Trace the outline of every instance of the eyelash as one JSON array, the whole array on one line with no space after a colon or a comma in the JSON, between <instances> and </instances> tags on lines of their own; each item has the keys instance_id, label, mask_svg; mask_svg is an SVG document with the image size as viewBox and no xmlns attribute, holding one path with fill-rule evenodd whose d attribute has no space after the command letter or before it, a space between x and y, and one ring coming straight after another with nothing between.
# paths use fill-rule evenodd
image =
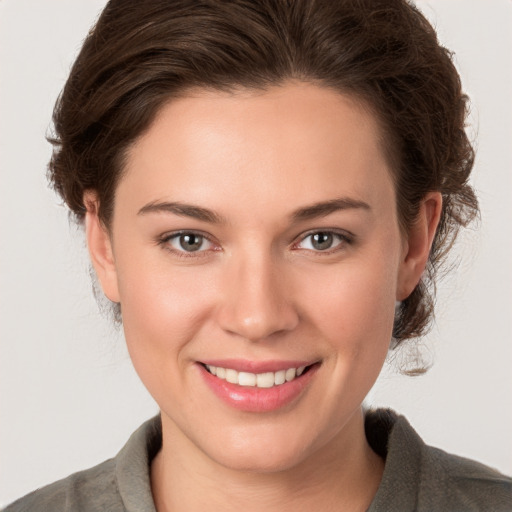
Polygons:
<instances>
[{"instance_id":1,"label":"eyelash","mask_svg":"<svg viewBox=\"0 0 512 512\"><path fill-rule=\"evenodd\" d=\"M179 258L193 258L204 257L209 250L188 251L182 250L178 250L171 247L169 242L182 236L187 235L195 236L200 237L211 244L216 244L208 236L201 232L190 230L185 230L166 234L158 238L157 243L165 249L169 251Z\"/></svg>"},{"instance_id":2,"label":"eyelash","mask_svg":"<svg viewBox=\"0 0 512 512\"><path fill-rule=\"evenodd\" d=\"M215 242L208 236L201 232L190 230L184 230L163 235L156 240L158 244L175 255L180 258L192 258L205 257L210 250L206 250L188 251L175 249L171 247L169 242L185 235L197 236L203 240L215 245ZM335 238L337 238L339 243L333 247L325 250L304 249L319 255L329 255L342 250L344 246L353 244L354 240L354 235L345 231L341 231L333 229L326 229L320 230L318 229L301 235L298 241L292 244L292 248L299 249L298 246L312 236L321 234L326 235L331 235ZM212 249L217 252L220 249Z\"/></svg>"},{"instance_id":3,"label":"eyelash","mask_svg":"<svg viewBox=\"0 0 512 512\"><path fill-rule=\"evenodd\" d=\"M293 247L297 247L298 245L302 243L310 237L321 234L326 235L330 235L338 239L339 243L333 247L323 250L305 249L319 255L330 255L342 250L347 245L352 245L356 236L350 233L345 231L341 231L334 229L315 229L317 230L310 231L300 236L299 240L293 244Z\"/></svg>"}]
</instances>

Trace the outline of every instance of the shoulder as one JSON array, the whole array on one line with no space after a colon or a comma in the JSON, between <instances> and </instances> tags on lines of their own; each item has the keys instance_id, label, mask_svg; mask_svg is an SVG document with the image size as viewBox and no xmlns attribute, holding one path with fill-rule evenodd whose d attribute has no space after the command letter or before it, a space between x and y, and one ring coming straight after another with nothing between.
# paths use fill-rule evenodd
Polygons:
<instances>
[{"instance_id":1,"label":"shoulder","mask_svg":"<svg viewBox=\"0 0 512 512\"><path fill-rule=\"evenodd\" d=\"M444 451L425 444L405 418L389 410L383 409L367 413L365 424L368 441L374 450L386 459L383 477L375 499L370 508L371 512L392 510L425 512L430 511L486 511L491 510L495 512L512 511L512 479L485 465Z\"/></svg>"},{"instance_id":2,"label":"shoulder","mask_svg":"<svg viewBox=\"0 0 512 512\"><path fill-rule=\"evenodd\" d=\"M150 462L161 447L161 418L157 416L146 422L134 432L126 444L115 457L89 469L75 473L66 478L39 489L21 498L5 508L2 512L95 512L99 511L118 512L132 511L143 512L155 512L150 483Z\"/></svg>"},{"instance_id":3,"label":"shoulder","mask_svg":"<svg viewBox=\"0 0 512 512\"><path fill-rule=\"evenodd\" d=\"M78 510L87 512L88 511L107 510L115 512L124 510L117 487L115 469L115 459L110 459L100 464L86 470L75 473L63 479L41 488L21 498L5 508L3 512L28 512L73 511Z\"/></svg>"},{"instance_id":4,"label":"shoulder","mask_svg":"<svg viewBox=\"0 0 512 512\"><path fill-rule=\"evenodd\" d=\"M496 470L479 462L448 453L444 451L424 444L422 451L422 499L425 503L434 508L441 503L452 503L461 510L473 511L489 510L498 511L512 511L512 479Z\"/></svg>"}]
</instances>

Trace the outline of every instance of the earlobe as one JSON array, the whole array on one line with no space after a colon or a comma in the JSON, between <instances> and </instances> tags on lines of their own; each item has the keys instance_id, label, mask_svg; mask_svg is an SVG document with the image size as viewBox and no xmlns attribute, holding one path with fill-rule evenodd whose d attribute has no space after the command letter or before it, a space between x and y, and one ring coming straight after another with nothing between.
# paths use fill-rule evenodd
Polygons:
<instances>
[{"instance_id":1,"label":"earlobe","mask_svg":"<svg viewBox=\"0 0 512 512\"><path fill-rule=\"evenodd\" d=\"M120 302L118 287L116 267L112 247L111 239L107 229L101 221L98 214L99 206L99 201L95 191L89 190L84 193L83 201L86 208L85 225L87 244L91 261L104 293L112 302Z\"/></svg>"},{"instance_id":2,"label":"earlobe","mask_svg":"<svg viewBox=\"0 0 512 512\"><path fill-rule=\"evenodd\" d=\"M401 301L407 298L412 292L420 280L426 266L432 245L433 240L438 226L442 209L442 196L440 192L430 192L425 197L420 206L416 222L411 226L407 235L400 267L397 291L397 300Z\"/></svg>"}]
</instances>

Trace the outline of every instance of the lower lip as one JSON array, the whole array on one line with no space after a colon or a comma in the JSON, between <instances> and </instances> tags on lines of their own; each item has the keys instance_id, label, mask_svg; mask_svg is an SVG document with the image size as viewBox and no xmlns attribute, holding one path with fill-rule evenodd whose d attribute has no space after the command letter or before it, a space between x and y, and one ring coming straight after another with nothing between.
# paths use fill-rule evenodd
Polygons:
<instances>
[{"instance_id":1,"label":"lower lip","mask_svg":"<svg viewBox=\"0 0 512 512\"><path fill-rule=\"evenodd\" d=\"M291 381L271 388L265 388L249 387L233 384L218 378L207 371L202 365L198 363L201 374L205 382L214 393L222 400L229 405L241 411L250 412L268 412L277 410L286 406L294 402L303 393L318 369L318 364L313 365L306 373Z\"/></svg>"}]
</instances>

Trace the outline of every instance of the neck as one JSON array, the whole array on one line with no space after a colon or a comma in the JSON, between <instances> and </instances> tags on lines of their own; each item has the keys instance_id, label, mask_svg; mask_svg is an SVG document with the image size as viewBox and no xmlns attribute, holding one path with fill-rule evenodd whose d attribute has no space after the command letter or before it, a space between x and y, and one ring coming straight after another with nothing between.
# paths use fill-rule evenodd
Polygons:
<instances>
[{"instance_id":1,"label":"neck","mask_svg":"<svg viewBox=\"0 0 512 512\"><path fill-rule=\"evenodd\" d=\"M162 414L163 438L162 448L153 461L151 469L151 479L153 495L158 512L185 510L193 512L207 509L227 512L243 510L247 512L265 511L270 512L304 511L308 510L341 511L367 510L378 488L384 467L382 459L372 451L365 438L363 415L358 412L331 441L294 467L274 472L254 472L234 470L218 464L198 449L188 439L184 444L172 422Z\"/></svg>"}]
</instances>

